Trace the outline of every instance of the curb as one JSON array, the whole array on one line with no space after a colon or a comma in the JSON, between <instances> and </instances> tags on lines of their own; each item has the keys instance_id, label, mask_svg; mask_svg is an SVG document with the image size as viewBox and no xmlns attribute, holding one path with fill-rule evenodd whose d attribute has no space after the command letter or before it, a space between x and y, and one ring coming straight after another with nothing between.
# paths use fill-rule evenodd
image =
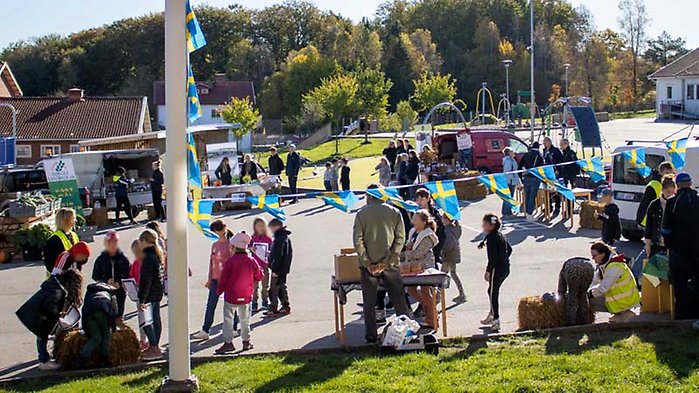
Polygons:
<instances>
[{"instance_id":1,"label":"curb","mask_svg":"<svg viewBox=\"0 0 699 393\"><path fill-rule=\"evenodd\" d=\"M676 328L691 329L695 320L682 320L678 321L648 321L613 323L606 322L588 325L570 326L540 330L530 330L505 333L482 334L460 337L450 337L439 341L447 344L451 342L462 341L482 342L490 340L498 340L511 337L544 336L558 333L563 335L581 333L597 333L606 331L645 330L652 330L660 328ZM30 381L38 379L56 381L97 376L107 376L128 372L144 370L156 367L161 367L167 364L167 359L149 362L141 362L133 364L101 369L78 370L70 371L59 371L24 377L0 378L0 386ZM243 353L224 355L197 356L191 358L191 364L196 365L205 363L225 361L243 357L253 357L269 355L309 355L329 353L354 353L376 348L373 344L361 344L359 345L310 349L295 349L271 352Z\"/></svg>"}]
</instances>

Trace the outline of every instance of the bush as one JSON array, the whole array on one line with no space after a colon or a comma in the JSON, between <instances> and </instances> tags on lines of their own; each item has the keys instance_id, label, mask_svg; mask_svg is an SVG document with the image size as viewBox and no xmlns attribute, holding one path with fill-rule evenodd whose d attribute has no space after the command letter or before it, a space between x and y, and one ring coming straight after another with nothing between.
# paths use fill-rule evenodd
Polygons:
<instances>
[{"instance_id":1,"label":"bush","mask_svg":"<svg viewBox=\"0 0 699 393\"><path fill-rule=\"evenodd\" d=\"M34 249L43 250L46 246L48 239L52 236L53 232L49 226L45 224L37 224L30 228L23 228L17 231L13 235L12 240L14 248L18 251L22 251L24 249L32 248Z\"/></svg>"}]
</instances>

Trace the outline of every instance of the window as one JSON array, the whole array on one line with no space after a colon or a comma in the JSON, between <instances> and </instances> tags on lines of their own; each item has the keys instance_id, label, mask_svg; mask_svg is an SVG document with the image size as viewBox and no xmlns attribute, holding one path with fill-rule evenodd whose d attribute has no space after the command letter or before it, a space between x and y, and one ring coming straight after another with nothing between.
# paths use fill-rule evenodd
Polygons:
<instances>
[{"instance_id":1,"label":"window","mask_svg":"<svg viewBox=\"0 0 699 393\"><path fill-rule=\"evenodd\" d=\"M626 159L626 157L620 154L614 157L613 168L613 182L617 184L635 185L644 186L650 179L641 177L638 173L635 167L632 166ZM651 168L656 169L661 162L665 161L665 157L661 155L651 154L646 153L646 165Z\"/></svg>"},{"instance_id":2,"label":"window","mask_svg":"<svg viewBox=\"0 0 699 393\"><path fill-rule=\"evenodd\" d=\"M492 139L485 145L489 147L488 150L489 152L498 151L498 152L502 151L503 147L503 141L498 139Z\"/></svg>"},{"instance_id":3,"label":"window","mask_svg":"<svg viewBox=\"0 0 699 393\"><path fill-rule=\"evenodd\" d=\"M84 151L79 145L75 145L74 144L70 145L70 153L75 153L79 152Z\"/></svg>"},{"instance_id":4,"label":"window","mask_svg":"<svg viewBox=\"0 0 699 393\"><path fill-rule=\"evenodd\" d=\"M31 158L32 154L31 145L16 145L16 157L19 158Z\"/></svg>"},{"instance_id":5,"label":"window","mask_svg":"<svg viewBox=\"0 0 699 393\"><path fill-rule=\"evenodd\" d=\"M49 157L49 156L61 154L61 146L59 145L41 145L41 157Z\"/></svg>"},{"instance_id":6,"label":"window","mask_svg":"<svg viewBox=\"0 0 699 393\"><path fill-rule=\"evenodd\" d=\"M666 89L666 93L667 99L672 99L672 86L667 86Z\"/></svg>"},{"instance_id":7,"label":"window","mask_svg":"<svg viewBox=\"0 0 699 393\"><path fill-rule=\"evenodd\" d=\"M212 109L211 112L211 118L220 118L221 116L221 111L218 109Z\"/></svg>"},{"instance_id":8,"label":"window","mask_svg":"<svg viewBox=\"0 0 699 393\"><path fill-rule=\"evenodd\" d=\"M207 88L200 88L199 90L199 94L205 95L209 94L209 89Z\"/></svg>"},{"instance_id":9,"label":"window","mask_svg":"<svg viewBox=\"0 0 699 393\"><path fill-rule=\"evenodd\" d=\"M523 143L516 139L510 138L508 140L509 147L516 153L525 153L528 151L528 147Z\"/></svg>"},{"instance_id":10,"label":"window","mask_svg":"<svg viewBox=\"0 0 699 393\"><path fill-rule=\"evenodd\" d=\"M686 99L689 100L694 100L696 96L695 95L695 86L694 84L690 84L688 85L687 86Z\"/></svg>"}]
</instances>

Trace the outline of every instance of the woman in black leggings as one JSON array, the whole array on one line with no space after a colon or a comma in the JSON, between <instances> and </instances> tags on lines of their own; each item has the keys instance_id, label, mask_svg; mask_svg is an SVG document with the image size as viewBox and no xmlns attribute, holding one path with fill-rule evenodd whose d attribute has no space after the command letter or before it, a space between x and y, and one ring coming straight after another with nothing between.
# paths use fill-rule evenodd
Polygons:
<instances>
[{"instance_id":1,"label":"woman in black leggings","mask_svg":"<svg viewBox=\"0 0 699 393\"><path fill-rule=\"evenodd\" d=\"M500 331L499 310L499 295L501 286L510 273L510 256L512 252L512 248L503 234L500 232L501 224L500 218L494 214L489 213L484 216L483 221L483 230L486 235L485 239L479 245L479 250L486 246L488 262L484 276L485 281L489 283L488 293L491 307L490 312L486 318L480 322L484 325L491 325L491 329L495 331Z\"/></svg>"}]
</instances>

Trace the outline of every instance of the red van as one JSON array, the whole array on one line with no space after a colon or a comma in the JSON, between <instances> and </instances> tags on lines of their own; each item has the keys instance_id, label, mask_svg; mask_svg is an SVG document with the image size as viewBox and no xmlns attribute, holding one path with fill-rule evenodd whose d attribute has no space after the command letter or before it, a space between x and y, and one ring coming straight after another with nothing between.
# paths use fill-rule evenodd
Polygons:
<instances>
[{"instance_id":1,"label":"red van","mask_svg":"<svg viewBox=\"0 0 699 393\"><path fill-rule=\"evenodd\" d=\"M471 130L471 136L473 144L472 150L471 167L476 169L483 173L495 173L502 172L502 150L508 146L515 151L517 162L528 151L529 147L524 141L515 135L506 131L492 130ZM449 159L454 157L454 153L458 155L456 136L460 130L440 130L434 132L432 139L433 149L438 152L440 159Z\"/></svg>"}]
</instances>

